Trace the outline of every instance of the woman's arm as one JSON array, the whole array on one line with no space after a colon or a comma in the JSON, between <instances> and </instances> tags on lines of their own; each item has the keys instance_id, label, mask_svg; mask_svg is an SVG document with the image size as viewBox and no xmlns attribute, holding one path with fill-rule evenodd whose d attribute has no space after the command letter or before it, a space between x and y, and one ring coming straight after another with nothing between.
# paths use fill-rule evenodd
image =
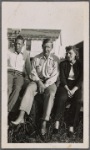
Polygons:
<instances>
[{"instance_id":1,"label":"woman's arm","mask_svg":"<svg viewBox=\"0 0 90 150\"><path fill-rule=\"evenodd\" d=\"M78 63L78 67L77 65L79 73L79 74L76 81L76 85L75 86L79 88L82 86L83 78L83 67L81 63L79 61ZM77 73L77 72L76 71L76 73Z\"/></svg>"},{"instance_id":2,"label":"woman's arm","mask_svg":"<svg viewBox=\"0 0 90 150\"><path fill-rule=\"evenodd\" d=\"M61 62L60 65L59 70L60 68L60 83L65 87L66 87L67 90L67 82L65 72L65 62Z\"/></svg>"}]
</instances>

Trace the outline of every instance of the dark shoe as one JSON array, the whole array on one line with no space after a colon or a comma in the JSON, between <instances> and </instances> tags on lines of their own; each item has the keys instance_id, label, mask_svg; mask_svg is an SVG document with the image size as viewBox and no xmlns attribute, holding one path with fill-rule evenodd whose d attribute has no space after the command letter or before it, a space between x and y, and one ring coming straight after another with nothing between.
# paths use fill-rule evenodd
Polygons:
<instances>
[{"instance_id":1,"label":"dark shoe","mask_svg":"<svg viewBox=\"0 0 90 150\"><path fill-rule=\"evenodd\" d=\"M40 132L40 136L42 141L45 142L46 142L47 137L47 133L42 134L41 130Z\"/></svg>"},{"instance_id":2,"label":"dark shoe","mask_svg":"<svg viewBox=\"0 0 90 150\"><path fill-rule=\"evenodd\" d=\"M74 127L72 126L69 127L68 136L70 138L72 138L74 134Z\"/></svg>"},{"instance_id":3,"label":"dark shoe","mask_svg":"<svg viewBox=\"0 0 90 150\"><path fill-rule=\"evenodd\" d=\"M67 135L69 138L72 138L74 133L73 133L69 131Z\"/></svg>"},{"instance_id":4,"label":"dark shoe","mask_svg":"<svg viewBox=\"0 0 90 150\"><path fill-rule=\"evenodd\" d=\"M59 130L60 129L55 129L54 127L53 134L58 134Z\"/></svg>"},{"instance_id":5,"label":"dark shoe","mask_svg":"<svg viewBox=\"0 0 90 150\"><path fill-rule=\"evenodd\" d=\"M47 129L46 128L42 128L41 130L41 134L42 136L46 135L47 131Z\"/></svg>"},{"instance_id":6,"label":"dark shoe","mask_svg":"<svg viewBox=\"0 0 90 150\"><path fill-rule=\"evenodd\" d=\"M17 127L21 125L20 124L18 125L14 125L11 121L8 128L8 131L10 131L14 129L15 131Z\"/></svg>"}]
</instances>

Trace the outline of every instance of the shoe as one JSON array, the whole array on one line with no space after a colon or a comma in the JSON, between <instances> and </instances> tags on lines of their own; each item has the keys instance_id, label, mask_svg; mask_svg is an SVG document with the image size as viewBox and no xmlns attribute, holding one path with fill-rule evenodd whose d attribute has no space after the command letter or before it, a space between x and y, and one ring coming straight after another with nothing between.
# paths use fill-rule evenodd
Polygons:
<instances>
[{"instance_id":1,"label":"shoe","mask_svg":"<svg viewBox=\"0 0 90 150\"><path fill-rule=\"evenodd\" d=\"M16 121L11 121L12 124L16 126L20 124L24 124L24 120L19 121L18 122Z\"/></svg>"},{"instance_id":2,"label":"shoe","mask_svg":"<svg viewBox=\"0 0 90 150\"><path fill-rule=\"evenodd\" d=\"M41 128L40 134L41 140L44 142L46 142L47 136L47 132L43 132L43 130Z\"/></svg>"},{"instance_id":3,"label":"shoe","mask_svg":"<svg viewBox=\"0 0 90 150\"><path fill-rule=\"evenodd\" d=\"M57 134L59 130L60 122L58 121L56 121L54 127L53 133L56 134Z\"/></svg>"},{"instance_id":4,"label":"shoe","mask_svg":"<svg viewBox=\"0 0 90 150\"><path fill-rule=\"evenodd\" d=\"M72 126L69 127L68 136L69 138L73 137L74 133L74 127Z\"/></svg>"},{"instance_id":5,"label":"shoe","mask_svg":"<svg viewBox=\"0 0 90 150\"><path fill-rule=\"evenodd\" d=\"M59 130L59 129L54 128L53 130L53 134L58 134Z\"/></svg>"},{"instance_id":6,"label":"shoe","mask_svg":"<svg viewBox=\"0 0 90 150\"><path fill-rule=\"evenodd\" d=\"M48 131L44 128L42 128L41 131L41 135L44 136L47 132Z\"/></svg>"}]
</instances>

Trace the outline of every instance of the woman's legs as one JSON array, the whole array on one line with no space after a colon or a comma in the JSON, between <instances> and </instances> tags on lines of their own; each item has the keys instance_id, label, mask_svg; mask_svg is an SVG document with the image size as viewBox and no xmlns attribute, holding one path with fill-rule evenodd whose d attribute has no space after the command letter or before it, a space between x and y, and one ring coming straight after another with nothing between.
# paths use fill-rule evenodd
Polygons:
<instances>
[{"instance_id":1,"label":"woman's legs","mask_svg":"<svg viewBox=\"0 0 90 150\"><path fill-rule=\"evenodd\" d=\"M83 103L83 97L82 90L80 89L76 91L73 98L71 102L70 112L69 117L73 119L69 122L69 125L75 127L78 125L79 119L79 115L81 107Z\"/></svg>"},{"instance_id":2,"label":"woman's legs","mask_svg":"<svg viewBox=\"0 0 90 150\"><path fill-rule=\"evenodd\" d=\"M53 133L56 134L58 133L58 131L60 124L60 120L64 114L66 102L68 98L68 96L67 92L65 88L61 86L59 86L58 90L57 90L55 102L54 106L55 112L55 121Z\"/></svg>"},{"instance_id":3,"label":"woman's legs","mask_svg":"<svg viewBox=\"0 0 90 150\"><path fill-rule=\"evenodd\" d=\"M59 127L59 122L61 118L64 114L65 109L65 105L68 98L68 95L66 89L64 87L60 86L58 89L57 93L56 94L55 107L56 105L55 110L56 108L55 115L55 122L56 120L55 124L55 128L58 129Z\"/></svg>"}]
</instances>

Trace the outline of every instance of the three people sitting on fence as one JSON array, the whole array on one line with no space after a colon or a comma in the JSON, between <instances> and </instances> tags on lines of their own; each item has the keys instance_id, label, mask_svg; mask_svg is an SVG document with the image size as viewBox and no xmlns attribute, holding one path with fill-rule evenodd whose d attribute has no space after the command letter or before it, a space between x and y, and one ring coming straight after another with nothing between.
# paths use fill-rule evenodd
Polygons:
<instances>
[{"instance_id":1,"label":"three people sitting on fence","mask_svg":"<svg viewBox=\"0 0 90 150\"><path fill-rule=\"evenodd\" d=\"M30 80L30 82L26 89L19 108L20 112L18 118L14 121L11 122L15 125L21 124L19 123L24 123L24 116L26 112L29 116L32 107L35 95L35 92L42 94L44 103L43 104L43 113L42 117L41 134L45 135L47 131L47 121L49 121L53 105L56 105L55 121L55 130L59 130L59 123L61 115L62 114L64 113L65 103L69 97L71 101L72 96L75 100L74 99L72 103L73 111L72 125L70 127L70 132L74 132L73 126L74 128L76 121L77 123L78 116L81 106L81 98L82 94L81 93L82 73L82 67L80 63L77 58L78 57L78 53L76 48L72 46L68 47L67 46L66 52L67 60L66 60L59 65L59 61L58 57L53 54L52 53L53 45L53 41L50 39L44 39L42 45L43 52L35 57L34 58L31 66L30 60L30 56L28 62L28 55L25 55L27 57L24 57L24 53L22 50L17 50L21 48L18 45L22 44L21 49L23 49L23 40L19 39L20 40L16 40L16 51L14 51L13 55L14 55L11 61L12 63L11 62L12 65L8 74L9 74L8 83L9 92L8 109L9 113L11 111L18 98L19 94L20 91L23 84L23 75L25 66L26 66L28 75ZM58 78L59 75L60 77L60 84L58 88L57 90L56 82ZM20 61L22 66L19 67L18 63ZM12 79L10 82L10 78ZM21 59L24 61L19 60ZM55 97L56 94L56 99Z\"/></svg>"}]
</instances>

